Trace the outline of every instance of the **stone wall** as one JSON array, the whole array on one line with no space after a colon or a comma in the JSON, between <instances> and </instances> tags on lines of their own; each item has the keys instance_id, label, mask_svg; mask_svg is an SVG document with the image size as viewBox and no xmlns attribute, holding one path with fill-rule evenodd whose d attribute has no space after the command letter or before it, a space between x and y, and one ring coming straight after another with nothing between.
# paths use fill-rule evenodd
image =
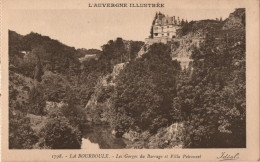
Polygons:
<instances>
[{"instance_id":1,"label":"stone wall","mask_svg":"<svg viewBox=\"0 0 260 162\"><path fill-rule=\"evenodd\" d=\"M170 38L164 37L166 38L163 37L161 38L157 38L151 39L153 38L147 38L145 39L145 43L151 45L154 43L162 43L166 44L168 42L173 40Z\"/></svg>"}]
</instances>

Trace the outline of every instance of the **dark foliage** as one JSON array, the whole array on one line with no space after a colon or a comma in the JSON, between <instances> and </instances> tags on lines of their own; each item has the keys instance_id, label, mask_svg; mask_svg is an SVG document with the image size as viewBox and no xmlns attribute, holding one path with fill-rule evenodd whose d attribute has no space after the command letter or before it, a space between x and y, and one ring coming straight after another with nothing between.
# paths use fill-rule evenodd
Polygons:
<instances>
[{"instance_id":1,"label":"dark foliage","mask_svg":"<svg viewBox=\"0 0 260 162\"><path fill-rule=\"evenodd\" d=\"M39 87L34 87L30 90L29 95L29 101L28 99L29 106L28 104L29 109L27 111L30 113L38 115L42 115L46 114L45 105L46 107L46 98L45 98L43 93L42 92L41 85L40 87L38 86Z\"/></svg>"},{"instance_id":2,"label":"dark foliage","mask_svg":"<svg viewBox=\"0 0 260 162\"><path fill-rule=\"evenodd\" d=\"M233 29L233 23L230 25L228 21L234 21L233 18L225 21L224 28L219 32L217 38L214 32L210 33L201 47L194 50L192 57L194 59L193 66L193 71L188 71L182 74L181 78L178 82L178 95L174 99L174 109L178 110L182 119L186 124L186 147L198 147L202 148L215 147L245 147L246 141L245 125L246 119L246 105L245 58L245 28L241 27ZM242 14L241 17L235 17L238 19L243 18Z\"/></svg>"},{"instance_id":3,"label":"dark foliage","mask_svg":"<svg viewBox=\"0 0 260 162\"><path fill-rule=\"evenodd\" d=\"M8 111L10 112L9 115L10 122L9 123L9 148L12 149L32 149L34 144L36 144L37 143L39 138L36 134L31 127L30 123L30 119L25 117L23 113L20 113L20 111L17 111L13 114L14 111Z\"/></svg>"},{"instance_id":4,"label":"dark foliage","mask_svg":"<svg viewBox=\"0 0 260 162\"><path fill-rule=\"evenodd\" d=\"M74 73L78 73L79 66L79 62L77 58L77 52L75 48L67 46L63 44L56 40L50 39L49 37L45 36L35 33L31 33L27 35L23 36L18 34L13 31L9 31L9 45L10 67L17 72L29 77L33 78L34 71L37 72L35 77L39 78L39 74L42 69L47 69L53 72L57 72L65 75L68 71L72 71ZM26 57L28 55L31 57ZM39 59L41 61L39 64Z\"/></svg>"},{"instance_id":5,"label":"dark foliage","mask_svg":"<svg viewBox=\"0 0 260 162\"><path fill-rule=\"evenodd\" d=\"M173 119L169 113L164 113L170 111L171 107L171 100L174 95L176 95L176 88L175 84L177 75L180 70L180 66L178 63L171 60L169 48L165 45L161 44L153 44L150 48L148 53L143 56L144 57L128 64L118 77L116 81L116 94L113 99L114 107L112 107L113 116L111 119L111 126L117 131L122 133L126 131L130 128L136 130L148 130L155 133L157 129L171 123Z\"/></svg>"},{"instance_id":6,"label":"dark foliage","mask_svg":"<svg viewBox=\"0 0 260 162\"><path fill-rule=\"evenodd\" d=\"M220 31L223 24L223 22L222 21L210 20L203 20L199 21L183 22L182 23L182 28L178 30L178 35L180 36L184 36L188 34L188 33L192 33L196 34L199 33L202 35L200 36L207 35L209 33L214 34L216 38L217 36L218 38L219 31Z\"/></svg>"},{"instance_id":7,"label":"dark foliage","mask_svg":"<svg viewBox=\"0 0 260 162\"><path fill-rule=\"evenodd\" d=\"M80 149L81 143L81 133L76 129L72 127L67 119L63 117L57 117L55 118L50 118L48 122L45 126L41 131L42 136L44 140L44 145L50 148L55 149Z\"/></svg>"}]
</instances>

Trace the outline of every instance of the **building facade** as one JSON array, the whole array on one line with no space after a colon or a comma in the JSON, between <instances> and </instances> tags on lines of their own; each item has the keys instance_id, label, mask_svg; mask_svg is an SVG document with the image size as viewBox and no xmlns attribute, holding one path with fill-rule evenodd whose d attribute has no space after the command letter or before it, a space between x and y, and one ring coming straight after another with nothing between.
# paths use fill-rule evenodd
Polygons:
<instances>
[{"instance_id":1,"label":"building facade","mask_svg":"<svg viewBox=\"0 0 260 162\"><path fill-rule=\"evenodd\" d=\"M170 41L172 41L172 39L176 37L176 34L177 30L181 28L181 23L182 23L179 18L175 18L175 16L172 17L166 16L163 14L159 13L156 17L154 22L152 26L153 33L151 38L146 38L145 40L147 44L160 43L166 43Z\"/></svg>"},{"instance_id":2,"label":"building facade","mask_svg":"<svg viewBox=\"0 0 260 162\"><path fill-rule=\"evenodd\" d=\"M156 20L155 19L155 24L153 26L153 38L170 38L175 38L176 36L176 30L180 28L181 24L179 17L177 18L179 19L175 19L175 16L172 17L166 16L162 14L158 14Z\"/></svg>"}]
</instances>

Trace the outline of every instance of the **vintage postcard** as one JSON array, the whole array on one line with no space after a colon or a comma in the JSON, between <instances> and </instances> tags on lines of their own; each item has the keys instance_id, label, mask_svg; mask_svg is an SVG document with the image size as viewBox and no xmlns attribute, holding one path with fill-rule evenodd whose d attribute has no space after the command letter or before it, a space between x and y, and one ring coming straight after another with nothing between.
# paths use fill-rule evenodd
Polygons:
<instances>
[{"instance_id":1,"label":"vintage postcard","mask_svg":"<svg viewBox=\"0 0 260 162\"><path fill-rule=\"evenodd\" d=\"M161 1L157 0L99 0L1 0L1 25L1 104L2 146L1 153L3 162L46 161L125 161L129 162L142 161L259 161L259 0L165 0Z\"/></svg>"}]
</instances>

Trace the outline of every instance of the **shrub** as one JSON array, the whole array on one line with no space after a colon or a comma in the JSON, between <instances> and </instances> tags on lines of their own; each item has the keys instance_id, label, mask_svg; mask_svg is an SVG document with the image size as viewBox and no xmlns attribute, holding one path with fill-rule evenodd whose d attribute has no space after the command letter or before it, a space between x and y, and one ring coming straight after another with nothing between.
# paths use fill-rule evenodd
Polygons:
<instances>
[{"instance_id":1,"label":"shrub","mask_svg":"<svg viewBox=\"0 0 260 162\"><path fill-rule=\"evenodd\" d=\"M14 116L10 110L10 114L9 133L9 148L12 149L32 149L34 145L38 140L38 138L35 133L31 127L30 123L30 119L25 117L21 114L20 113L16 113Z\"/></svg>"},{"instance_id":2,"label":"shrub","mask_svg":"<svg viewBox=\"0 0 260 162\"><path fill-rule=\"evenodd\" d=\"M41 131L41 134L44 140L44 145L50 148L55 149L79 149L81 145L81 134L79 130L75 128L74 128L70 125L68 120L64 117L58 117L50 119L50 120L44 127Z\"/></svg>"}]
</instances>

